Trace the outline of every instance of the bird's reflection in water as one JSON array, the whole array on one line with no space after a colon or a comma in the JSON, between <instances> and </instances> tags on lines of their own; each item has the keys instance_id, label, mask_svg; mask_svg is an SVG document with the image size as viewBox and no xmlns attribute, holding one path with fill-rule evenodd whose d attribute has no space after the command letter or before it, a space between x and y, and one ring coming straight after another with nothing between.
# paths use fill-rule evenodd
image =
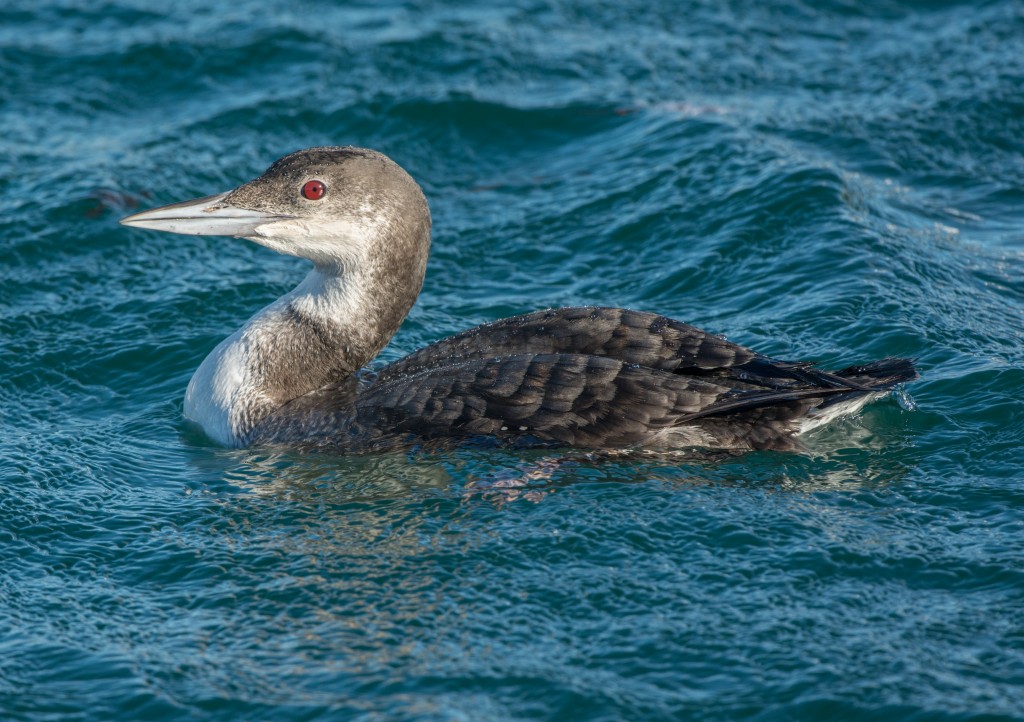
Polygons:
<instances>
[{"instance_id":1,"label":"bird's reflection in water","mask_svg":"<svg viewBox=\"0 0 1024 722\"><path fill-rule=\"evenodd\" d=\"M424 463L422 455L416 452L393 452L382 454L339 456L315 453L303 454L288 450L264 450L227 452L236 459L235 467L226 471L224 478L234 485L260 495L275 495L298 501L315 499L321 502L353 503L405 498L428 491L448 488L454 482L443 464Z\"/></svg>"},{"instance_id":2,"label":"bird's reflection in water","mask_svg":"<svg viewBox=\"0 0 1024 722\"><path fill-rule=\"evenodd\" d=\"M204 466L218 467L222 481L255 494L323 504L369 503L429 496L465 500L480 498L502 505L515 501L540 502L562 487L595 482L620 483L666 482L676 484L705 484L813 491L886 483L906 472L905 466L893 467L891 450L913 444L905 422L911 417L894 405L880 405L869 418L852 418L808 436L803 453L756 452L698 449L669 451L640 449L587 451L551 448L511 448L483 440L475 444L416 445L399 451L347 456L279 449L220 451L205 460Z\"/></svg>"},{"instance_id":3,"label":"bird's reflection in water","mask_svg":"<svg viewBox=\"0 0 1024 722\"><path fill-rule=\"evenodd\" d=\"M893 405L872 411L870 423L859 417L842 420L834 426L808 435L803 453L753 452L691 448L672 451L640 449L587 451L571 450L550 450L487 469L476 468L462 487L463 496L478 496L502 504L518 500L540 502L560 488L575 484L595 482L624 483L665 482L673 484L751 487L809 493L830 490L850 490L887 484L904 477L910 468L904 464L893 465L892 450L912 446L914 441L903 423L912 417Z\"/></svg>"},{"instance_id":4,"label":"bird's reflection in water","mask_svg":"<svg viewBox=\"0 0 1024 722\"><path fill-rule=\"evenodd\" d=\"M477 496L491 500L499 505L518 500L539 502L559 488L576 483L600 481L624 483L635 483L649 481L657 477L657 467L667 465L671 467L673 478L685 474L688 467L703 464L712 464L726 458L741 456L739 452L721 450L689 449L674 451L630 449L586 451L570 450L521 460L513 465L475 474L463 487L463 495L468 498Z\"/></svg>"}]
</instances>

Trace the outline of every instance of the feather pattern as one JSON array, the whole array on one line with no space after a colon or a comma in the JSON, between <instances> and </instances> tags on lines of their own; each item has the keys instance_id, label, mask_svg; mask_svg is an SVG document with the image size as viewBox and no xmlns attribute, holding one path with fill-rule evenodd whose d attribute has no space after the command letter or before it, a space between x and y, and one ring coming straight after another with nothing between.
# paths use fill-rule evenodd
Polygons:
<instances>
[{"instance_id":1,"label":"feather pattern","mask_svg":"<svg viewBox=\"0 0 1024 722\"><path fill-rule=\"evenodd\" d=\"M746 449L795 449L801 421L809 412L834 398L867 397L915 375L908 362L853 367L833 375L800 363L774 362L744 347L662 316L619 308L587 307L549 310L486 324L428 346L383 368L373 380L358 383L352 379L312 392L281 407L255 428L248 443L298 443L347 451L374 449L433 439L464 439L481 435L507 442L598 448L707 446Z\"/></svg>"}]
</instances>

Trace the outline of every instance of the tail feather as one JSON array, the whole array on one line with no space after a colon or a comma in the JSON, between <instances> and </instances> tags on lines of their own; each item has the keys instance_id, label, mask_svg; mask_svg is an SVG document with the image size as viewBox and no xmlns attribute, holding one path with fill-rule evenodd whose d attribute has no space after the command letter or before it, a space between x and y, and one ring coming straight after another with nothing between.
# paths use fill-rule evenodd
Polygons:
<instances>
[{"instance_id":1,"label":"tail feather","mask_svg":"<svg viewBox=\"0 0 1024 722\"><path fill-rule=\"evenodd\" d=\"M835 376L862 386L867 390L888 390L901 383L905 383L918 379L919 375L914 365L914 359L888 357L865 365L855 365L834 373Z\"/></svg>"},{"instance_id":2,"label":"tail feather","mask_svg":"<svg viewBox=\"0 0 1024 722\"><path fill-rule=\"evenodd\" d=\"M838 372L824 372L795 365L785 370L795 378L804 378L807 385L801 388L777 388L769 390L743 390L728 394L709 406L679 419L679 423L687 423L703 418L727 416L738 419L748 412L778 405L787 407L790 419L806 415L805 421L801 426L801 432L820 425L838 416L854 412L867 403L886 394L899 384L911 381L919 377L912 359L886 358L868 364L851 366Z\"/></svg>"},{"instance_id":3,"label":"tail feather","mask_svg":"<svg viewBox=\"0 0 1024 722\"><path fill-rule=\"evenodd\" d=\"M873 392L918 378L911 359L888 358L865 365L852 366L839 372L825 371L814 367L811 362L795 362L781 361L764 357L757 357L737 368L742 372L741 380L757 386L779 390L793 390L802 388L841 389L864 392ZM693 370L687 369L687 373L693 374Z\"/></svg>"},{"instance_id":4,"label":"tail feather","mask_svg":"<svg viewBox=\"0 0 1024 722\"><path fill-rule=\"evenodd\" d=\"M825 424L836 418L857 412L868 403L884 396L899 384L906 383L919 378L912 359L890 357L864 365L857 365L835 372L835 376L856 384L866 390L833 395L825 399L814 409L808 415L801 427L801 434Z\"/></svg>"}]
</instances>

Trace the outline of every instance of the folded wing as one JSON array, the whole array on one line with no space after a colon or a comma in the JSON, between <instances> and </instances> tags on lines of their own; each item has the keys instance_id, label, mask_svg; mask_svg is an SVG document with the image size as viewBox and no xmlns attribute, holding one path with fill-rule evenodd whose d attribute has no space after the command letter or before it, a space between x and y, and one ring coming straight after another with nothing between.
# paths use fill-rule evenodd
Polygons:
<instances>
[{"instance_id":1,"label":"folded wing","mask_svg":"<svg viewBox=\"0 0 1024 722\"><path fill-rule=\"evenodd\" d=\"M659 315L615 308L587 307L543 311L483 325L433 344L383 368L371 382L350 378L289 402L259 423L246 443L298 443L347 451L378 449L424 440L490 437L503 441L595 448L702 446L741 449L795 449L798 445L795 436L815 414L853 409L898 383L917 377L910 361L892 358L830 374L805 363L775 361L714 335Z\"/></svg>"}]
</instances>

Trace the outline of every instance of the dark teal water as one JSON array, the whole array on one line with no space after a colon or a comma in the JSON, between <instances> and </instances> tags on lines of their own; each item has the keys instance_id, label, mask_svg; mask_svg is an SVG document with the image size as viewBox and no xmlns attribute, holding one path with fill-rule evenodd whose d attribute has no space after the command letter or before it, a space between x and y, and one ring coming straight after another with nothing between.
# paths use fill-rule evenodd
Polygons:
<instances>
[{"instance_id":1,"label":"dark teal water","mask_svg":"<svg viewBox=\"0 0 1024 722\"><path fill-rule=\"evenodd\" d=\"M6 0L0 12L0 712L3 720L1024 720L1024 10L1019 2L575 2L327 4ZM774 354L840 365L891 355L917 356L924 379L910 387L916 412L888 400L809 438L808 454L757 453L724 460L596 459L570 453L481 451L340 458L218 450L181 422L182 395L190 375L216 342L305 274L301 263L235 239L178 237L123 229L115 221L135 209L230 189L290 150L317 144L356 144L384 150L420 180L434 209L435 246L423 296L385 356L387 360L475 323L552 305L617 304L666 313Z\"/></svg>"}]
</instances>

